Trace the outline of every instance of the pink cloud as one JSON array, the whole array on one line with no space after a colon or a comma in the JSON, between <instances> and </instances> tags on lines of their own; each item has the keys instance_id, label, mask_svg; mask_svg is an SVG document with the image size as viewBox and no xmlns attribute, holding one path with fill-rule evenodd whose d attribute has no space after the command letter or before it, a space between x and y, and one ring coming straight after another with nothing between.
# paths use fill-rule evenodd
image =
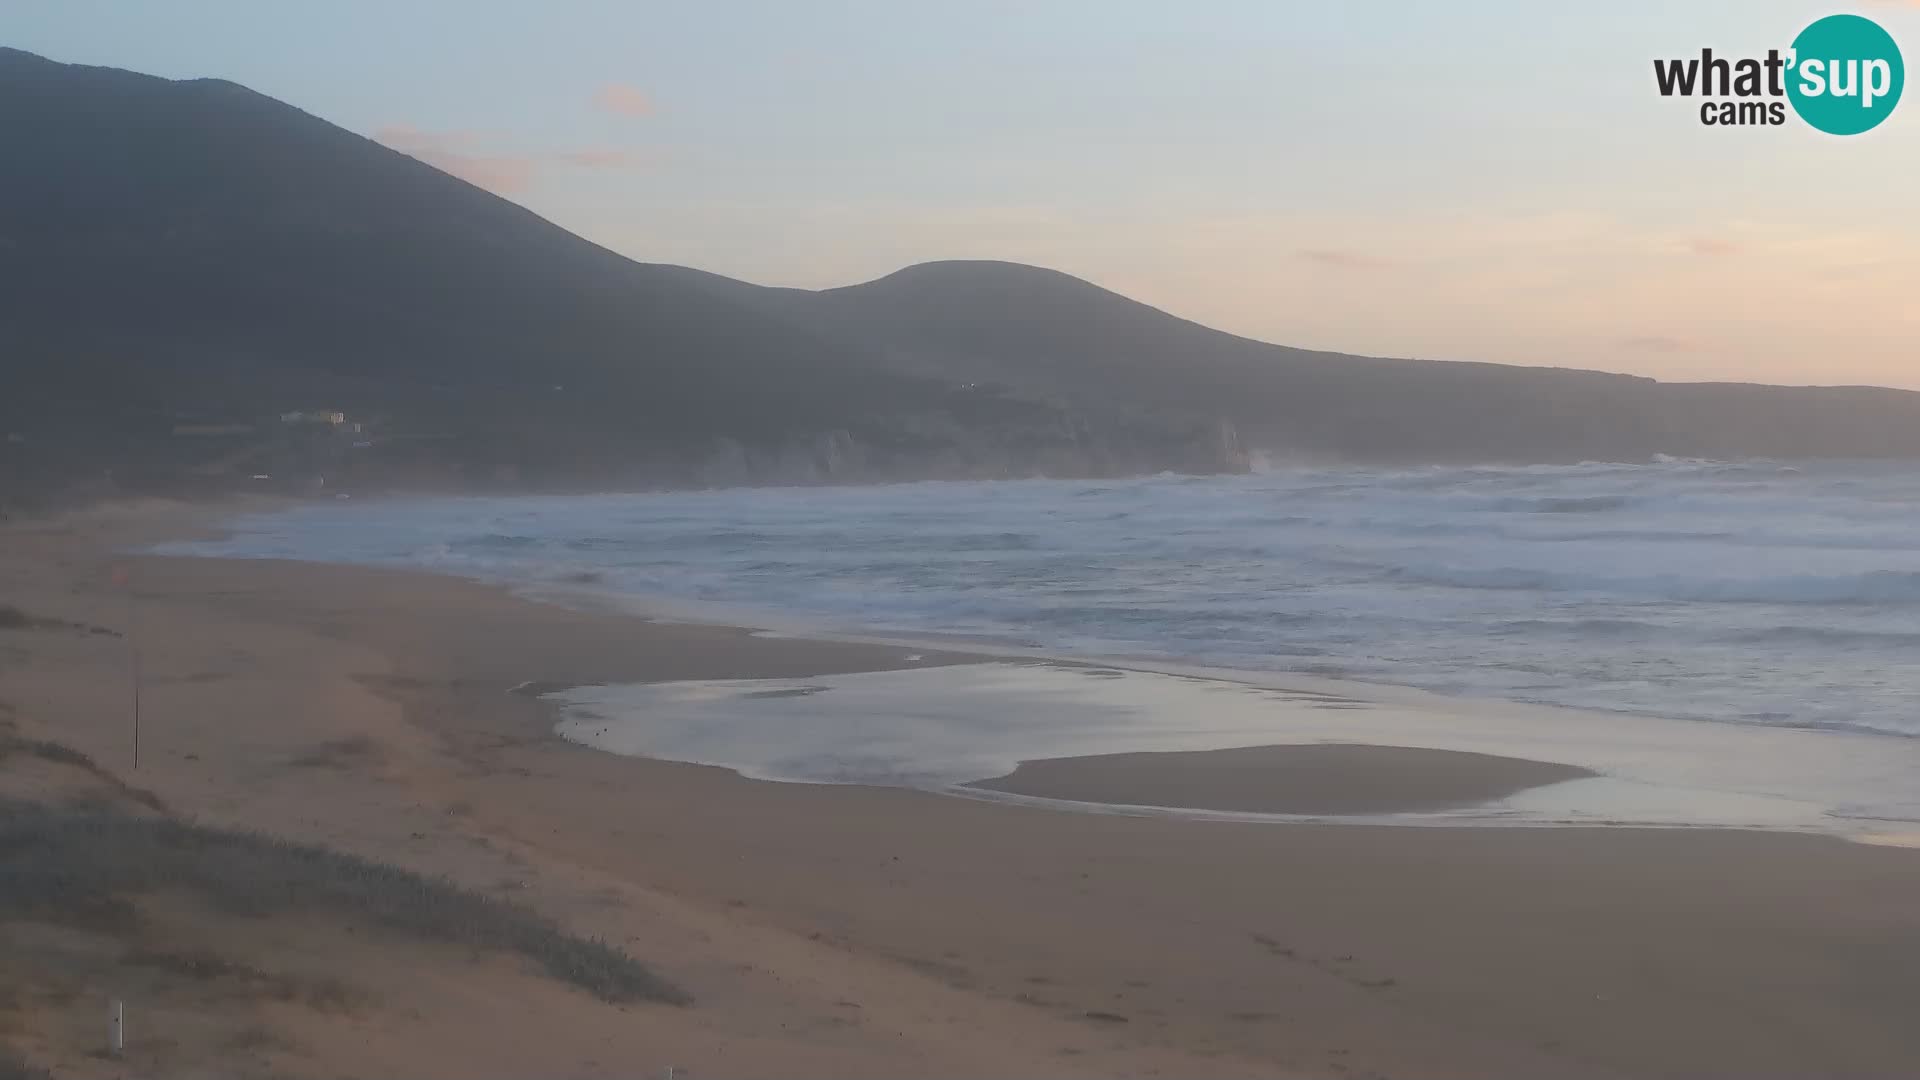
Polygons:
<instances>
[{"instance_id":1,"label":"pink cloud","mask_svg":"<svg viewBox=\"0 0 1920 1080\"><path fill-rule=\"evenodd\" d=\"M1301 258L1324 266L1347 270L1361 270L1382 269L1392 264L1387 261L1365 253L1341 249L1300 249L1296 254Z\"/></svg>"},{"instance_id":2,"label":"pink cloud","mask_svg":"<svg viewBox=\"0 0 1920 1080\"><path fill-rule=\"evenodd\" d=\"M1685 245L1686 249L1695 255L1710 256L1725 256L1737 254L1743 250L1738 243L1721 237L1706 236L1689 239Z\"/></svg>"},{"instance_id":3,"label":"pink cloud","mask_svg":"<svg viewBox=\"0 0 1920 1080\"><path fill-rule=\"evenodd\" d=\"M403 125L390 125L376 130L374 139L391 148L468 182L499 194L513 194L526 191L532 183L536 169L536 159L522 154L476 153L470 150L483 139L478 133L462 131L434 133Z\"/></svg>"},{"instance_id":4,"label":"pink cloud","mask_svg":"<svg viewBox=\"0 0 1920 1080\"><path fill-rule=\"evenodd\" d=\"M383 126L375 131L372 138L390 148L496 194L518 194L530 189L542 168L555 163L583 168L602 169L624 168L638 163L628 151L605 148L587 148L540 154L513 152L488 148L498 137L474 130L432 132L402 124Z\"/></svg>"},{"instance_id":5,"label":"pink cloud","mask_svg":"<svg viewBox=\"0 0 1920 1080\"><path fill-rule=\"evenodd\" d=\"M594 103L602 109L622 115L638 117L652 115L654 108L651 99L639 89L629 84L615 82L602 85L594 96Z\"/></svg>"}]
</instances>

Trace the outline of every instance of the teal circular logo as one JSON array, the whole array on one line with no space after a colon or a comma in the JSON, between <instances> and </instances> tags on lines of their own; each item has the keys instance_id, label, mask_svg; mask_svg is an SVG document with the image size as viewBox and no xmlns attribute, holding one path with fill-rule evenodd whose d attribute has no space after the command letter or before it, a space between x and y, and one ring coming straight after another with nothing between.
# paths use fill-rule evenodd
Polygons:
<instances>
[{"instance_id":1,"label":"teal circular logo","mask_svg":"<svg viewBox=\"0 0 1920 1080\"><path fill-rule=\"evenodd\" d=\"M1860 134L1880 124L1898 103L1904 84L1904 67L1899 48L1891 36L1874 21L1854 14L1828 15L1806 27L1792 43L1793 60L1786 94L1801 119L1820 131L1837 135Z\"/></svg>"}]
</instances>

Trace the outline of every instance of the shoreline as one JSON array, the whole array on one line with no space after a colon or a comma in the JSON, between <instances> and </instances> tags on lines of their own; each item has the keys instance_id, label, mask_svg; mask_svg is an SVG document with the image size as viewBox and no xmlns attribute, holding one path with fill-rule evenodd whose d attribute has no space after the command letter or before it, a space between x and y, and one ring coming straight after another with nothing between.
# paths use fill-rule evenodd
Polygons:
<instances>
[{"instance_id":1,"label":"shoreline","mask_svg":"<svg viewBox=\"0 0 1920 1080\"><path fill-rule=\"evenodd\" d=\"M1512 730L1491 739L1403 738L1405 731L1355 742L1349 749L1362 763L1375 758L1392 772L1394 756L1485 759L1495 767L1467 785L1474 797L1433 800L1376 786L1365 796L1328 804L1325 793L1296 801L1268 792L1264 805L1241 784L1229 806L1177 805L1165 794L1166 778L1135 774L1127 784L1089 775L1136 751L1101 750L1015 760L1002 773L941 784L906 784L908 789L1036 808L1129 816L1177 816L1193 820L1301 824L1485 827L1724 829L1832 836L1876 846L1920 849L1920 795L1895 816L1844 817L1836 827L1817 806L1778 806L1740 794L1697 790L1649 816L1635 811L1644 776L1608 785L1620 762L1511 740ZM279 496L247 496L214 504L147 499L88 507L72 516L133 524L136 551L119 551L123 558L234 559L418 574L476 585L537 605L766 639L910 651L914 659L820 674L853 675L1010 661L1228 684L1305 697L1320 696L1371 708L1405 709L1453 722L1470 715L1492 715L1523 722L1549 717L1570 725L1605 724L1609 719L1657 727L1746 730L1759 737L1853 741L1867 757L1877 742L1895 747L1920 771L1920 737L1847 727L1747 725L1709 719L1573 707L1496 698L1457 697L1402 684L1172 661L1150 656L1084 656L978 635L900 635L825 627L778 613L610 591L583 584L514 582L424 567L318 562L282 556L229 556L156 552L157 548L226 539L239 515L279 513L307 501ZM1267 746L1252 741L1162 753L1218 753L1222 762L1253 752L1323 748L1346 737L1322 733L1317 739ZM717 761L668 757L665 761L720 766L749 779L808 782L804 777L767 776ZM1513 784L1497 774L1501 767L1528 769L1537 782ZM566 721L564 707L551 709L556 732ZM1350 778L1370 771L1348 762L1342 771ZM554 683L540 698L578 686ZM1552 799L1567 790L1583 798ZM1036 771L1048 781L1033 786Z\"/></svg>"},{"instance_id":2,"label":"shoreline","mask_svg":"<svg viewBox=\"0 0 1920 1080\"><path fill-rule=\"evenodd\" d=\"M857 640L1169 669L1186 664L1259 669L1256 678L1336 679L1377 692L1418 685L1438 697L1637 716L1918 736L1896 685L1883 687L1876 667L1898 665L1899 609L1873 604L1878 572L1852 573L1816 542L1801 565L1768 566L1771 541L1749 560L1727 551L1690 573L1687 545L1672 545L1675 564L1639 578L1572 564L1536 581L1525 567L1549 565L1580 546L1538 542L1556 538L1592 543L1556 506L1438 500L1447 536L1484 528L1517 541L1488 548L1448 542L1399 571L1369 555L1353 581L1313 553L1295 570L1246 582L1276 620L1232 602L1213 620L1210 584L1157 601L1148 573L1166 553L1141 537L1185 528L1174 506L1205 507L1222 492L1207 484L1147 483L1136 493L1043 481L1033 485L965 485L971 494L926 491L860 496L857 489L824 489L819 497L787 491L541 498L453 498L312 509L245 521L230 543L207 546L200 554L273 554L449 571L574 603L607 604L668 620L762 627L803 637ZM850 551L808 551L806 536L838 536L829 507L876 510L872 542L913 546L914 522L942 521L956 548L933 536L932 562L916 564L905 594L886 598L895 563ZM1037 563L1085 542L1108 546L1116 559L1105 585L1067 569L1056 595ZM1314 514L1271 523L1309 551L1321 531L1374 527L1316 502ZM1327 478L1283 470L1244 493L1255 505L1299 487L1310 502ZM1394 614L1400 602L1432 603L1432 624ZM1388 543L1406 527L1390 504L1375 543ZM1232 544L1203 513L1193 542ZM997 531L976 538L967 519L950 517L952 500ZM567 570L598 578L597 597L569 590ZM1154 526L1138 536L1109 521L1144 513ZM716 529L717 546L682 541ZM1083 610L1080 597L1090 588L1107 596ZM1792 602L1791 613L1743 602ZM1487 562L1489 576L1451 571ZM1885 583L1901 604L1899 569ZM1865 651L1834 654L1847 641ZM1081 540L1059 531L1070 520Z\"/></svg>"},{"instance_id":3,"label":"shoreline","mask_svg":"<svg viewBox=\"0 0 1920 1080\"><path fill-rule=\"evenodd\" d=\"M1306 744L1150 754L1091 754L1020 761L1011 772L926 790L985 799L1012 797L1032 804L1120 813L1149 810L1304 819L1366 818L1468 808L1495 802L1528 789L1596 775L1590 770L1562 763L1485 754L1379 744L1336 746ZM1146 674L1167 674L1167 666L1147 658L1071 656L1010 642L945 635L897 637L859 632L835 632L774 616L750 622L698 617L662 598L624 596L574 584L519 585L415 567L387 568L477 583L532 602L648 620L659 625L704 627L760 637L922 651L913 654L916 667L977 664L1016 658L1081 669L1115 667ZM1426 692L1391 684L1369 684L1275 672L1265 678L1287 681L1286 691L1327 696L1380 688L1421 696ZM1194 755L1207 759L1206 776L1166 777L1163 762L1177 766ZM1198 678L1228 681L1257 673L1177 664ZM1290 792L1261 791L1260 772L1276 773L1290 783ZM1413 779L1422 764L1450 770L1446 780ZM575 687L553 684L533 696L545 699ZM846 674L908 669L905 662ZM1375 772L1383 775L1360 792L1351 789ZM349 563L310 563L297 559L269 559L311 565L354 566ZM1203 787L1222 787L1213 798L1199 797ZM161 554L160 558L220 558L216 556ZM250 512L274 512L286 504L274 503ZM556 706L551 713L558 726L566 711ZM1114 769L1123 757L1136 767ZM1314 775L1331 768L1337 779ZM225 537L227 531L212 527L207 533Z\"/></svg>"},{"instance_id":4,"label":"shoreline","mask_svg":"<svg viewBox=\"0 0 1920 1080\"><path fill-rule=\"evenodd\" d=\"M1339 1075L1628 1077L1675 1075L1906 1075L1920 1062L1920 1034L1910 1025L1910 973L1920 965L1920 853L1799 835L1728 830L1418 828L1237 822L1080 813L892 788L759 782L718 768L602 753L557 738L554 706L515 686L638 684L650 680L814 679L886 667L901 651L571 610L517 597L498 587L418 572L283 562L114 555L118 547L184 522L79 522L64 533L0 530L0 585L23 611L123 629L125 607L105 572L117 560L133 565L148 695L140 770L125 770L124 641L76 634L5 632L0 698L25 736L58 736L194 818L332 846L515 896L574 931L616 942L692 992L694 1007L616 1010L579 995L462 996L463 1020L423 1004L416 1015L314 1020L306 1054L275 1059L291 1075L633 1074L636 1061L672 1061L695 1075ZM537 1041L570 1058L528 1057ZM571 1041L530 1040L542 1024Z\"/></svg>"},{"instance_id":5,"label":"shoreline","mask_svg":"<svg viewBox=\"0 0 1920 1080\"><path fill-rule=\"evenodd\" d=\"M1758 724L1701 715L1563 704L1523 698L1451 694L1410 684L1280 669L1252 668L1163 654L1076 652L993 634L947 633L838 626L810 616L721 601L694 601L662 594L630 593L567 580L527 581L410 563L314 561L290 556L162 551L145 553L169 557L232 558L361 567L436 575L502 589L522 599L596 613L621 615L665 624L725 628L759 636L963 655L979 660L1006 659L1082 667L1113 667L1131 671L1245 684L1273 690L1346 696L1383 704L1448 713L1493 711L1507 716L1546 715L1575 720L1606 720L1614 718L1679 725L1706 725L1804 733L1843 738L1920 742L1920 734L1843 724ZM272 513L304 504L298 499L262 499L259 507L244 513ZM213 539L204 533L190 538L172 537L158 547ZM412 497L396 495L364 500L405 503ZM224 522L238 516L229 508L216 515ZM431 497L435 498L487 498L479 494ZM217 527L210 532L230 536L230 531Z\"/></svg>"},{"instance_id":6,"label":"shoreline","mask_svg":"<svg viewBox=\"0 0 1920 1080\"><path fill-rule=\"evenodd\" d=\"M758 638L895 650L920 658L820 674L851 675L1006 661L1236 685L1306 698L1320 697L1457 726L1468 717L1503 717L1509 724L1462 739L1459 731L1416 731L1399 722L1354 741L1389 767L1394 755L1435 753L1508 760L1537 770L1538 784L1507 785L1491 775L1472 785L1480 797L1421 805L1381 785L1337 808L1287 809L1288 799L1269 793L1263 810L1242 791L1234 806L1178 806L1151 792L1164 786L1164 778L1136 775L1130 784L1086 788L1078 775L1121 752L1107 748L1013 760L1000 772L936 784L908 783L909 789L1037 808L1125 816L1176 816L1198 821L1458 827L1725 829L1834 836L1876 846L1920 849L1920 792L1893 815L1831 815L1834 804L1858 802L1857 778L1880 770L1859 765L1881 745L1920 772L1920 738L1860 729L1751 725L1623 711L1613 712L1490 698L1459 698L1401 684L1366 682L1305 674L1163 661L1153 657L1083 656L969 635L900 636L835 630L769 612L730 611L731 605L695 605L571 584L513 582L423 567L314 562L280 556L250 556L239 559L417 574L477 585L533 604ZM1831 785L1826 804L1774 797L1784 775L1748 779L1748 791L1697 790L1682 781L1689 768L1664 777L1635 773L1631 762L1583 747L1519 737L1515 726L1549 719L1571 729L1609 730L1609 722L1640 728L1614 739L1659 741L1651 732L1750 733L1716 752L1790 756L1834 768L1849 779ZM138 522L139 549L127 557L222 559L228 556L152 552L154 548L231 537L230 523L240 514L279 513L300 502L272 496L211 505L150 500L89 508L82 516ZM1002 783L1033 763L1054 778L1064 769L1076 778L1051 789L1015 790ZM724 761L666 755L663 760L724 767L751 779L810 782L805 777L767 775ZM1259 751L1262 740L1168 748L1179 751ZM1285 739L1287 747L1344 742L1354 733L1321 731L1309 739ZM1826 759L1807 751L1831 739L1852 747ZM555 708L554 731L565 724L566 710ZM1075 791L1109 796L1097 799L1071 797ZM569 689L557 683L540 696Z\"/></svg>"},{"instance_id":7,"label":"shoreline","mask_svg":"<svg viewBox=\"0 0 1920 1080\"><path fill-rule=\"evenodd\" d=\"M1195 820L1465 827L1555 827L1739 829L1836 836L1860 842L1910 846L1920 839L1920 794L1906 778L1920 773L1920 744L1901 738L1616 716L1402 695L1360 697L1192 667L1174 676L1149 668L886 650L879 669L795 678L668 679L575 686L545 696L560 707L555 732L568 740L616 754L725 768L757 781L872 785L1104 814L1177 816ZM1329 771L1300 766L1337 744L1347 746ZM1196 755L1204 755L1206 779L1180 778ZM1002 722L1001 716L1032 716L1032 723Z\"/></svg>"}]
</instances>

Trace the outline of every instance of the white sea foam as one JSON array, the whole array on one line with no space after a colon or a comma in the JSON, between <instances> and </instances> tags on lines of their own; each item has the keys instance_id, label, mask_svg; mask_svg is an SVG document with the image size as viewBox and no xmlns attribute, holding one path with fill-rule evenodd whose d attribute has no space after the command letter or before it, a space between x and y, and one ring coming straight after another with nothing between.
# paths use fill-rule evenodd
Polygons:
<instances>
[{"instance_id":1,"label":"white sea foam","mask_svg":"<svg viewBox=\"0 0 1920 1080\"><path fill-rule=\"evenodd\" d=\"M1404 684L1443 693L1752 724L1920 733L1920 475L1907 465L1665 461L1654 464L1400 469L1274 468L1246 477L975 483L580 496L333 501L239 522L231 537L170 550L411 566L777 626L908 637L950 634L1071 654L1147 657Z\"/></svg>"}]
</instances>

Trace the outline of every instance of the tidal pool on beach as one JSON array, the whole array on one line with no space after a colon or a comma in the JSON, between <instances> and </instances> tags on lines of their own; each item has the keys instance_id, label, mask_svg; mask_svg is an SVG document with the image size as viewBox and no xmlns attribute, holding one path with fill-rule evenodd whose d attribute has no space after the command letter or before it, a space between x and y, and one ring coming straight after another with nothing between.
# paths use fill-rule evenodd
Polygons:
<instances>
[{"instance_id":1,"label":"tidal pool on beach","mask_svg":"<svg viewBox=\"0 0 1920 1080\"><path fill-rule=\"evenodd\" d=\"M1372 687L1344 687L1249 673L1152 671L1047 662L992 661L800 679L746 679L571 687L544 696L562 706L559 735L604 751L729 768L751 778L774 781L879 785L1103 811L1209 817L1423 824L1689 826L1778 829L1898 844L1920 833L1920 739L1742 726L1454 699Z\"/></svg>"}]
</instances>

